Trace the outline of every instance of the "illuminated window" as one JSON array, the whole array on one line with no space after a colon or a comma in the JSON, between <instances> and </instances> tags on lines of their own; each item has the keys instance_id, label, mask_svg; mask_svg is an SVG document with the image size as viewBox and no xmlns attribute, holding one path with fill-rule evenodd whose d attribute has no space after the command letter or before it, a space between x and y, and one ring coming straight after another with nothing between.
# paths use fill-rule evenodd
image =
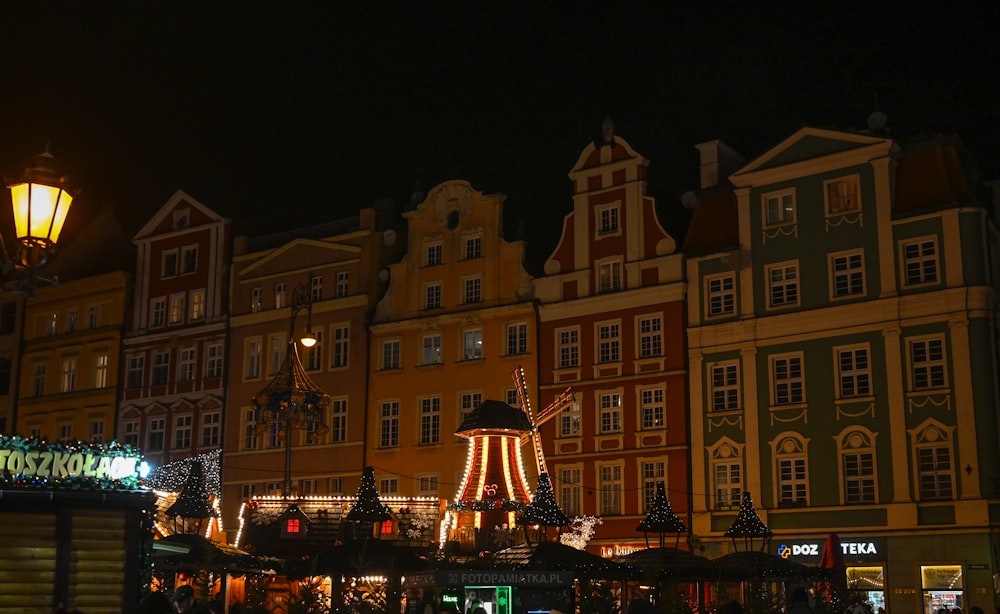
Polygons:
<instances>
[{"instance_id":1,"label":"illuminated window","mask_svg":"<svg viewBox=\"0 0 1000 614\"><path fill-rule=\"evenodd\" d=\"M797 263L784 263L765 267L768 290L769 307L784 307L798 305L799 301L799 280Z\"/></svg>"},{"instance_id":2,"label":"illuminated window","mask_svg":"<svg viewBox=\"0 0 1000 614\"><path fill-rule=\"evenodd\" d=\"M618 291L622 289L621 261L612 261L598 264L598 293L604 293Z\"/></svg>"},{"instance_id":3,"label":"illuminated window","mask_svg":"<svg viewBox=\"0 0 1000 614\"><path fill-rule=\"evenodd\" d=\"M831 180L824 182L826 201L826 207L827 215L838 215L853 212L859 210L858 185L858 177L849 177Z\"/></svg>"},{"instance_id":4,"label":"illuminated window","mask_svg":"<svg viewBox=\"0 0 1000 614\"><path fill-rule=\"evenodd\" d=\"M426 365L437 364L441 364L441 339L440 335L425 335L422 340L422 364Z\"/></svg>"},{"instance_id":5,"label":"illuminated window","mask_svg":"<svg viewBox=\"0 0 1000 614\"><path fill-rule=\"evenodd\" d=\"M641 424L643 429L651 429L662 428L665 424L665 415L664 392L663 388L652 388L640 390L640 416Z\"/></svg>"},{"instance_id":6,"label":"illuminated window","mask_svg":"<svg viewBox=\"0 0 1000 614\"><path fill-rule=\"evenodd\" d=\"M837 363L838 397L842 399L858 397L866 397L871 395L870 367L867 347L853 347L849 348L836 348Z\"/></svg>"},{"instance_id":7,"label":"illuminated window","mask_svg":"<svg viewBox=\"0 0 1000 614\"><path fill-rule=\"evenodd\" d=\"M860 250L849 253L831 254L829 260L831 284L831 294L833 298L861 295L865 293L865 284L863 254Z\"/></svg>"},{"instance_id":8,"label":"illuminated window","mask_svg":"<svg viewBox=\"0 0 1000 614\"><path fill-rule=\"evenodd\" d=\"M910 364L911 390L925 390L947 387L947 380L945 366L944 343L943 336L923 339L913 339L908 341L909 349L908 356Z\"/></svg>"},{"instance_id":9,"label":"illuminated window","mask_svg":"<svg viewBox=\"0 0 1000 614\"><path fill-rule=\"evenodd\" d=\"M175 324L182 322L185 314L184 310L185 296L183 293L178 293L170 296L169 300L168 323Z\"/></svg>"},{"instance_id":10,"label":"illuminated window","mask_svg":"<svg viewBox=\"0 0 1000 614\"><path fill-rule=\"evenodd\" d=\"M291 533L298 534L300 531L300 519L294 518L287 518L286 521L286 532Z\"/></svg>"},{"instance_id":11,"label":"illuminated window","mask_svg":"<svg viewBox=\"0 0 1000 614\"><path fill-rule=\"evenodd\" d=\"M420 431L420 445L427 445L440 443L440 414L441 406L440 397L421 398Z\"/></svg>"},{"instance_id":12,"label":"illuminated window","mask_svg":"<svg viewBox=\"0 0 1000 614\"><path fill-rule=\"evenodd\" d=\"M784 355L771 357L770 365L771 367L772 405L780 405L799 404L804 402L804 376L802 362L802 355Z\"/></svg>"},{"instance_id":13,"label":"illuminated window","mask_svg":"<svg viewBox=\"0 0 1000 614\"><path fill-rule=\"evenodd\" d=\"M483 359L483 348L482 329L478 328L464 331L463 336L463 360Z\"/></svg>"},{"instance_id":14,"label":"illuminated window","mask_svg":"<svg viewBox=\"0 0 1000 614\"><path fill-rule=\"evenodd\" d=\"M286 298L286 283L280 282L275 284L275 308L279 309L285 306Z\"/></svg>"},{"instance_id":15,"label":"illuminated window","mask_svg":"<svg viewBox=\"0 0 1000 614\"><path fill-rule=\"evenodd\" d=\"M205 289L200 289L190 291L190 320L195 321L205 319L206 301Z\"/></svg>"},{"instance_id":16,"label":"illuminated window","mask_svg":"<svg viewBox=\"0 0 1000 614\"><path fill-rule=\"evenodd\" d=\"M762 196L764 211L764 226L770 226L793 224L796 220L796 208L794 191L790 190L766 194Z\"/></svg>"}]
</instances>

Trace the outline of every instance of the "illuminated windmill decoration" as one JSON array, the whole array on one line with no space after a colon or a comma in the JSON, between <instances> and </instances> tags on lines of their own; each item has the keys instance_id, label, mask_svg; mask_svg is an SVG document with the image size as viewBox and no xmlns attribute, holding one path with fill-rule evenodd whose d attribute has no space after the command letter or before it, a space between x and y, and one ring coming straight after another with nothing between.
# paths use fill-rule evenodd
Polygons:
<instances>
[{"instance_id":1,"label":"illuminated windmill decoration","mask_svg":"<svg viewBox=\"0 0 1000 614\"><path fill-rule=\"evenodd\" d=\"M522 404L520 409L495 400L486 400L468 414L456 431L456 435L468 439L470 443L465 474L452 507L459 512L456 523L462 526L515 526L514 513L522 511L531 501L531 492L527 485L521 449L529 440L533 442L536 463L540 474L546 473L538 426L573 402L572 394L568 389L553 403L540 412L538 421L533 417L522 368L517 368L512 375Z\"/></svg>"}]
</instances>

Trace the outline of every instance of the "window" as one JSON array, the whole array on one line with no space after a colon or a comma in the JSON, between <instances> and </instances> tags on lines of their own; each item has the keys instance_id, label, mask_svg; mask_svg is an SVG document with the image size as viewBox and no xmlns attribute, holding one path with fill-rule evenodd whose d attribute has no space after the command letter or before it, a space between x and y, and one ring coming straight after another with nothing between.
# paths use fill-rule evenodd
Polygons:
<instances>
[{"instance_id":1,"label":"window","mask_svg":"<svg viewBox=\"0 0 1000 614\"><path fill-rule=\"evenodd\" d=\"M622 512L622 494L623 488L622 469L621 465L603 465L599 466L599 472L601 484L600 499L600 510L602 516L615 515L620 515Z\"/></svg>"},{"instance_id":2,"label":"window","mask_svg":"<svg viewBox=\"0 0 1000 614\"><path fill-rule=\"evenodd\" d=\"M283 335L270 336L270 350L269 375L274 375L279 372L287 351L288 344Z\"/></svg>"},{"instance_id":3,"label":"window","mask_svg":"<svg viewBox=\"0 0 1000 614\"><path fill-rule=\"evenodd\" d=\"M717 363L710 366L711 388L711 411L715 412L736 410L740 409L738 361L731 362Z\"/></svg>"},{"instance_id":4,"label":"window","mask_svg":"<svg viewBox=\"0 0 1000 614\"><path fill-rule=\"evenodd\" d=\"M241 499L245 500L249 499L255 495L255 484L250 483L241 484Z\"/></svg>"},{"instance_id":5,"label":"window","mask_svg":"<svg viewBox=\"0 0 1000 614\"><path fill-rule=\"evenodd\" d=\"M463 304L469 304L481 302L481 279L478 277L468 278L463 280Z\"/></svg>"},{"instance_id":6,"label":"window","mask_svg":"<svg viewBox=\"0 0 1000 614\"><path fill-rule=\"evenodd\" d=\"M67 358L62 361L62 370L60 386L60 392L71 392L75 390L76 374L76 358Z\"/></svg>"},{"instance_id":7,"label":"window","mask_svg":"<svg viewBox=\"0 0 1000 614\"><path fill-rule=\"evenodd\" d=\"M149 428L147 440L147 449L150 451L162 451L164 447L165 437L165 427L166 419L161 416L156 418L151 418L149 422Z\"/></svg>"},{"instance_id":8,"label":"window","mask_svg":"<svg viewBox=\"0 0 1000 614\"><path fill-rule=\"evenodd\" d=\"M442 245L439 243L426 246L425 253L425 266L434 266L441 265L443 261L442 254Z\"/></svg>"},{"instance_id":9,"label":"window","mask_svg":"<svg viewBox=\"0 0 1000 614\"><path fill-rule=\"evenodd\" d=\"M9 356L0 356L0 395L6 395L10 394L11 388L11 381L13 362L13 357ZM0 434L5 431L0 430Z\"/></svg>"},{"instance_id":10,"label":"window","mask_svg":"<svg viewBox=\"0 0 1000 614\"><path fill-rule=\"evenodd\" d=\"M620 327L618 323L608 323L598 325L598 363L620 362Z\"/></svg>"},{"instance_id":11,"label":"window","mask_svg":"<svg viewBox=\"0 0 1000 614\"><path fill-rule=\"evenodd\" d=\"M132 447L135 448L139 447L139 420L129 420L124 423L123 436L123 443Z\"/></svg>"},{"instance_id":12,"label":"window","mask_svg":"<svg viewBox=\"0 0 1000 614\"><path fill-rule=\"evenodd\" d=\"M210 412L202 415L202 429L201 446L205 447L218 446L220 442L221 422L221 414L218 412Z\"/></svg>"},{"instance_id":13,"label":"window","mask_svg":"<svg viewBox=\"0 0 1000 614\"><path fill-rule=\"evenodd\" d=\"M247 341L246 367L245 371L246 379L254 379L260 377L261 358L261 341L258 339L252 339Z\"/></svg>"},{"instance_id":14,"label":"window","mask_svg":"<svg viewBox=\"0 0 1000 614\"><path fill-rule=\"evenodd\" d=\"M170 365L170 352L155 352L153 355L153 360L151 372L151 386L162 386L167 385Z\"/></svg>"},{"instance_id":15,"label":"window","mask_svg":"<svg viewBox=\"0 0 1000 614\"><path fill-rule=\"evenodd\" d=\"M379 480L379 495L392 495L398 493L398 478L383 478ZM391 520L386 522L391 522ZM384 533L384 526L383 531Z\"/></svg>"},{"instance_id":16,"label":"window","mask_svg":"<svg viewBox=\"0 0 1000 614\"><path fill-rule=\"evenodd\" d=\"M770 226L792 224L796 222L795 199L794 191L788 189L787 191L772 193L763 195L764 211L764 226Z\"/></svg>"},{"instance_id":17,"label":"window","mask_svg":"<svg viewBox=\"0 0 1000 614\"><path fill-rule=\"evenodd\" d=\"M257 418L255 409L246 409L244 414L245 418L244 423L244 449L249 450L253 450L258 448L258 440L256 432L257 428Z\"/></svg>"},{"instance_id":18,"label":"window","mask_svg":"<svg viewBox=\"0 0 1000 614\"><path fill-rule=\"evenodd\" d=\"M336 297L345 297L349 295L349 285L350 273L347 271L341 271L336 273L336 280L335 293Z\"/></svg>"},{"instance_id":19,"label":"window","mask_svg":"<svg viewBox=\"0 0 1000 614\"><path fill-rule=\"evenodd\" d=\"M944 343L943 338L909 340L909 354L911 374L911 386L913 390L923 390L939 388L943 388L947 386L944 357Z\"/></svg>"},{"instance_id":20,"label":"window","mask_svg":"<svg viewBox=\"0 0 1000 614\"><path fill-rule=\"evenodd\" d=\"M570 368L579 366L579 328L573 328L571 329L563 329L557 332L558 344L559 368Z\"/></svg>"},{"instance_id":21,"label":"window","mask_svg":"<svg viewBox=\"0 0 1000 614\"><path fill-rule=\"evenodd\" d=\"M104 420L100 419L90 420L90 442L100 443L104 441Z\"/></svg>"},{"instance_id":22,"label":"window","mask_svg":"<svg viewBox=\"0 0 1000 614\"><path fill-rule=\"evenodd\" d=\"M651 316L639 319L638 327L639 335L639 358L645 358L663 356L662 320L660 316Z\"/></svg>"},{"instance_id":23,"label":"window","mask_svg":"<svg viewBox=\"0 0 1000 614\"><path fill-rule=\"evenodd\" d=\"M799 300L798 291L798 263L786 264L766 266L766 274L768 286L769 307L779 307L797 305Z\"/></svg>"},{"instance_id":24,"label":"window","mask_svg":"<svg viewBox=\"0 0 1000 614\"><path fill-rule=\"evenodd\" d=\"M128 363L126 375L126 387L129 389L141 388L143 384L144 355L133 355L128 357Z\"/></svg>"},{"instance_id":25,"label":"window","mask_svg":"<svg viewBox=\"0 0 1000 614\"><path fill-rule=\"evenodd\" d=\"M462 393L460 396L460 411L461 413L460 420L464 422L472 411L482 404L482 392L474 392L472 393Z\"/></svg>"},{"instance_id":26,"label":"window","mask_svg":"<svg viewBox=\"0 0 1000 614\"><path fill-rule=\"evenodd\" d=\"M619 261L600 263L598 266L598 293L604 293L622 290L621 262Z\"/></svg>"},{"instance_id":27,"label":"window","mask_svg":"<svg viewBox=\"0 0 1000 614\"><path fill-rule=\"evenodd\" d=\"M59 441L62 443L69 443L72 438L72 425L68 423L59 425Z\"/></svg>"},{"instance_id":28,"label":"window","mask_svg":"<svg viewBox=\"0 0 1000 614\"><path fill-rule=\"evenodd\" d=\"M441 282L435 282L424 285L424 309L437 309L441 308Z\"/></svg>"},{"instance_id":29,"label":"window","mask_svg":"<svg viewBox=\"0 0 1000 614\"><path fill-rule=\"evenodd\" d=\"M174 449L186 449L191 447L192 443L192 434L193 416L189 415L179 416L175 418Z\"/></svg>"},{"instance_id":30,"label":"window","mask_svg":"<svg viewBox=\"0 0 1000 614\"><path fill-rule=\"evenodd\" d=\"M196 359L196 348L183 348L179 350L178 373L177 380L184 382L194 380Z\"/></svg>"},{"instance_id":31,"label":"window","mask_svg":"<svg viewBox=\"0 0 1000 614\"><path fill-rule=\"evenodd\" d=\"M269 495L276 495L281 494L282 490L282 484L279 482L265 482L265 492Z\"/></svg>"},{"instance_id":32,"label":"window","mask_svg":"<svg viewBox=\"0 0 1000 614\"><path fill-rule=\"evenodd\" d=\"M868 350L865 346L855 348L839 348L835 349L837 360L838 398L866 397L871 395L870 376L870 368L868 356Z\"/></svg>"},{"instance_id":33,"label":"window","mask_svg":"<svg viewBox=\"0 0 1000 614\"><path fill-rule=\"evenodd\" d=\"M332 414L330 428L331 439L333 443L342 443L347 441L348 398L334 398L331 403Z\"/></svg>"},{"instance_id":34,"label":"window","mask_svg":"<svg viewBox=\"0 0 1000 614\"><path fill-rule=\"evenodd\" d=\"M617 206L601 207L597 210L598 226L598 234L603 235L617 233L619 229L619 209Z\"/></svg>"},{"instance_id":35,"label":"window","mask_svg":"<svg viewBox=\"0 0 1000 614\"><path fill-rule=\"evenodd\" d=\"M428 335L423 337L422 342L422 364L426 365L435 364L441 364L441 339L440 335Z\"/></svg>"},{"instance_id":36,"label":"window","mask_svg":"<svg viewBox=\"0 0 1000 614\"><path fill-rule=\"evenodd\" d=\"M167 278L177 276L178 258L178 249L172 249L163 252L161 256L161 278Z\"/></svg>"},{"instance_id":37,"label":"window","mask_svg":"<svg viewBox=\"0 0 1000 614\"><path fill-rule=\"evenodd\" d=\"M258 287L254 287L251 289L250 304L250 308L251 312L259 312L262 308L262 288Z\"/></svg>"},{"instance_id":38,"label":"window","mask_svg":"<svg viewBox=\"0 0 1000 614\"><path fill-rule=\"evenodd\" d=\"M831 280L832 286L831 293L834 298L865 294L865 287L863 256L862 251L850 253L832 254L829 258Z\"/></svg>"},{"instance_id":39,"label":"window","mask_svg":"<svg viewBox=\"0 0 1000 614\"><path fill-rule=\"evenodd\" d=\"M106 387L108 384L108 378L109 354L97 354L94 358L94 388L100 389Z\"/></svg>"},{"instance_id":40,"label":"window","mask_svg":"<svg viewBox=\"0 0 1000 614\"><path fill-rule=\"evenodd\" d=\"M599 432L603 434L621 432L622 428L622 420L621 397L620 393L604 393L599 396Z\"/></svg>"},{"instance_id":41,"label":"window","mask_svg":"<svg viewBox=\"0 0 1000 614\"><path fill-rule=\"evenodd\" d=\"M571 518L582 514L582 503L581 470L579 467L565 467L559 469L559 505L567 516Z\"/></svg>"},{"instance_id":42,"label":"window","mask_svg":"<svg viewBox=\"0 0 1000 614\"><path fill-rule=\"evenodd\" d=\"M472 237L467 237L464 241L464 257L466 260L480 258L482 257L482 240L481 236L474 236Z\"/></svg>"},{"instance_id":43,"label":"window","mask_svg":"<svg viewBox=\"0 0 1000 614\"><path fill-rule=\"evenodd\" d=\"M34 366L33 375L33 393L36 397L45 395L46 365L42 364L38 364Z\"/></svg>"},{"instance_id":44,"label":"window","mask_svg":"<svg viewBox=\"0 0 1000 614\"><path fill-rule=\"evenodd\" d=\"M89 305L87 309L88 329L95 329L99 326L100 314L100 307L97 305Z\"/></svg>"},{"instance_id":45,"label":"window","mask_svg":"<svg viewBox=\"0 0 1000 614\"><path fill-rule=\"evenodd\" d=\"M270 422L268 430L268 441L267 446L270 448L274 448L278 447L279 443L279 425L274 422Z\"/></svg>"},{"instance_id":46,"label":"window","mask_svg":"<svg viewBox=\"0 0 1000 614\"><path fill-rule=\"evenodd\" d=\"M17 317L17 303L12 301L4 302L0 310L0 335L7 335L15 332Z\"/></svg>"},{"instance_id":47,"label":"window","mask_svg":"<svg viewBox=\"0 0 1000 614\"><path fill-rule=\"evenodd\" d=\"M705 278L706 290L707 317L717 317L735 314L735 274L730 273L719 276Z\"/></svg>"},{"instance_id":48,"label":"window","mask_svg":"<svg viewBox=\"0 0 1000 614\"><path fill-rule=\"evenodd\" d=\"M482 329L465 330L463 334L463 360L481 359L483 356L483 350Z\"/></svg>"},{"instance_id":49,"label":"window","mask_svg":"<svg viewBox=\"0 0 1000 614\"><path fill-rule=\"evenodd\" d=\"M312 276L310 281L311 299L313 302L322 300L323 296L323 280L322 276Z\"/></svg>"},{"instance_id":50,"label":"window","mask_svg":"<svg viewBox=\"0 0 1000 614\"><path fill-rule=\"evenodd\" d=\"M309 371L319 371L322 367L323 345L322 341L323 333L322 328L311 331L315 338L316 342L311 348L304 348L305 358L305 368Z\"/></svg>"},{"instance_id":51,"label":"window","mask_svg":"<svg viewBox=\"0 0 1000 614\"><path fill-rule=\"evenodd\" d=\"M641 475L643 495L643 502L642 513L647 513L651 508L654 502L658 483L665 483L666 478L665 467L665 462L661 461L649 461L641 463Z\"/></svg>"},{"instance_id":52,"label":"window","mask_svg":"<svg viewBox=\"0 0 1000 614\"><path fill-rule=\"evenodd\" d=\"M339 477L334 477L328 479L328 493L332 495L343 494L344 490L343 483L343 478Z\"/></svg>"},{"instance_id":53,"label":"window","mask_svg":"<svg viewBox=\"0 0 1000 614\"><path fill-rule=\"evenodd\" d=\"M859 210L858 185L857 177L832 179L824 183L826 199L826 207L827 215L838 215L853 212Z\"/></svg>"},{"instance_id":54,"label":"window","mask_svg":"<svg viewBox=\"0 0 1000 614\"><path fill-rule=\"evenodd\" d=\"M381 402L380 447L384 448L395 447L399 445L399 401Z\"/></svg>"},{"instance_id":55,"label":"window","mask_svg":"<svg viewBox=\"0 0 1000 614\"><path fill-rule=\"evenodd\" d=\"M180 209L173 212L173 229L176 230L186 228L190 225L190 209Z\"/></svg>"},{"instance_id":56,"label":"window","mask_svg":"<svg viewBox=\"0 0 1000 614\"><path fill-rule=\"evenodd\" d=\"M839 440L840 448L844 502L849 504L868 503L876 503L876 484L875 480L876 472L873 441L872 436L867 431L860 429L853 429L846 432Z\"/></svg>"},{"instance_id":57,"label":"window","mask_svg":"<svg viewBox=\"0 0 1000 614\"><path fill-rule=\"evenodd\" d=\"M664 392L663 388L653 388L640 390L640 403L641 401L640 414L641 428L646 429L650 429L661 428L665 426L665 415Z\"/></svg>"},{"instance_id":58,"label":"window","mask_svg":"<svg viewBox=\"0 0 1000 614\"><path fill-rule=\"evenodd\" d=\"M343 368L348 366L349 352L349 345L350 327L346 326L338 326L334 328L334 339L332 361L331 368Z\"/></svg>"},{"instance_id":59,"label":"window","mask_svg":"<svg viewBox=\"0 0 1000 614\"><path fill-rule=\"evenodd\" d=\"M740 462L718 462L713 465L714 488L716 501L716 509L735 509L740 506L742 494L741 467Z\"/></svg>"},{"instance_id":60,"label":"window","mask_svg":"<svg viewBox=\"0 0 1000 614\"><path fill-rule=\"evenodd\" d=\"M804 402L804 379L801 354L771 357L772 405L800 404Z\"/></svg>"},{"instance_id":61,"label":"window","mask_svg":"<svg viewBox=\"0 0 1000 614\"><path fill-rule=\"evenodd\" d=\"M559 425L560 423L559 432L561 437L579 436L581 429L581 410L579 402L575 402L565 408L560 412Z\"/></svg>"},{"instance_id":62,"label":"window","mask_svg":"<svg viewBox=\"0 0 1000 614\"><path fill-rule=\"evenodd\" d=\"M211 344L206 347L206 377L211 378L218 378L223 376L223 348L222 344Z\"/></svg>"},{"instance_id":63,"label":"window","mask_svg":"<svg viewBox=\"0 0 1000 614\"><path fill-rule=\"evenodd\" d=\"M779 506L800 506L807 505L807 497L808 485L805 448L803 441L797 437L789 436L775 442L774 451L776 461L777 493Z\"/></svg>"},{"instance_id":64,"label":"window","mask_svg":"<svg viewBox=\"0 0 1000 614\"><path fill-rule=\"evenodd\" d=\"M301 487L300 492L304 495L316 495L318 492L318 483L316 479L302 479L301 482Z\"/></svg>"},{"instance_id":65,"label":"window","mask_svg":"<svg viewBox=\"0 0 1000 614\"><path fill-rule=\"evenodd\" d=\"M527 323L515 323L506 325L506 355L524 354L528 352Z\"/></svg>"},{"instance_id":66,"label":"window","mask_svg":"<svg viewBox=\"0 0 1000 614\"><path fill-rule=\"evenodd\" d=\"M920 497L921 500L938 500L949 499L953 498L952 476L951 449L949 445L919 447L917 450Z\"/></svg>"},{"instance_id":67,"label":"window","mask_svg":"<svg viewBox=\"0 0 1000 614\"><path fill-rule=\"evenodd\" d=\"M936 238L924 238L903 243L901 248L902 252L904 286L909 286L934 283L938 283L938 267L937 242Z\"/></svg>"},{"instance_id":68,"label":"window","mask_svg":"<svg viewBox=\"0 0 1000 614\"><path fill-rule=\"evenodd\" d=\"M439 396L421 399L420 434L420 444L425 445L436 444L440 442L440 409L441 405Z\"/></svg>"},{"instance_id":69,"label":"window","mask_svg":"<svg viewBox=\"0 0 1000 614\"><path fill-rule=\"evenodd\" d=\"M58 332L58 313L51 313L46 316L47 320L47 329L45 334L48 336L55 336Z\"/></svg>"},{"instance_id":70,"label":"window","mask_svg":"<svg viewBox=\"0 0 1000 614\"><path fill-rule=\"evenodd\" d=\"M280 282L275 284L275 308L278 309L285 307L286 297L286 283Z\"/></svg>"},{"instance_id":71,"label":"window","mask_svg":"<svg viewBox=\"0 0 1000 614\"><path fill-rule=\"evenodd\" d=\"M520 407L520 402L518 394L516 388L509 388L505 390L505 403L513 407Z\"/></svg>"},{"instance_id":72,"label":"window","mask_svg":"<svg viewBox=\"0 0 1000 614\"><path fill-rule=\"evenodd\" d=\"M198 254L198 245L192 245L190 246L185 246L182 251L181 274L189 274L193 273L197 270Z\"/></svg>"},{"instance_id":73,"label":"window","mask_svg":"<svg viewBox=\"0 0 1000 614\"><path fill-rule=\"evenodd\" d=\"M190 291L190 320L194 321L204 319L206 307L206 297L204 289Z\"/></svg>"},{"instance_id":74,"label":"window","mask_svg":"<svg viewBox=\"0 0 1000 614\"><path fill-rule=\"evenodd\" d=\"M382 342L382 355L381 368L384 370L400 369L400 340L394 339Z\"/></svg>"},{"instance_id":75,"label":"window","mask_svg":"<svg viewBox=\"0 0 1000 614\"><path fill-rule=\"evenodd\" d=\"M170 296L169 303L168 322L172 324L182 323L184 316L184 312L185 294L176 294Z\"/></svg>"},{"instance_id":76,"label":"window","mask_svg":"<svg viewBox=\"0 0 1000 614\"><path fill-rule=\"evenodd\" d=\"M74 332L77 330L78 326L79 315L77 309L72 309L67 311L66 332Z\"/></svg>"},{"instance_id":77,"label":"window","mask_svg":"<svg viewBox=\"0 0 1000 614\"><path fill-rule=\"evenodd\" d=\"M435 495L438 493L439 485L439 481L438 476L433 475L418 476L418 495L422 495L426 496L431 495Z\"/></svg>"},{"instance_id":78,"label":"window","mask_svg":"<svg viewBox=\"0 0 1000 614\"><path fill-rule=\"evenodd\" d=\"M164 326L166 314L166 301L165 297L161 297L152 299L150 306L150 326L153 328L158 328Z\"/></svg>"}]
</instances>

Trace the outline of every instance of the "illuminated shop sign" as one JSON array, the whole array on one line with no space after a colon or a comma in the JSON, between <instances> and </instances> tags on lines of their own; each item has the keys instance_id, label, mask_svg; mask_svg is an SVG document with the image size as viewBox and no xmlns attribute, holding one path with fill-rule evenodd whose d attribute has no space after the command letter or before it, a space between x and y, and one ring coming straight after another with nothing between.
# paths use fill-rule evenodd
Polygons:
<instances>
[{"instance_id":1,"label":"illuminated shop sign","mask_svg":"<svg viewBox=\"0 0 1000 614\"><path fill-rule=\"evenodd\" d=\"M628 544L615 544L613 545L600 547L600 554L602 557L609 558L627 555L646 548L644 545L638 544L634 545Z\"/></svg>"},{"instance_id":2,"label":"illuminated shop sign","mask_svg":"<svg viewBox=\"0 0 1000 614\"><path fill-rule=\"evenodd\" d=\"M52 443L34 438L28 439L17 436L0 436L0 469L3 473L0 486L64 488L116 489L138 489L138 470L143 457L132 447L113 442L108 444L96 443Z\"/></svg>"},{"instance_id":3,"label":"illuminated shop sign","mask_svg":"<svg viewBox=\"0 0 1000 614\"><path fill-rule=\"evenodd\" d=\"M841 545L842 555L845 561L877 561L886 559L884 538L861 538L841 538ZM818 564L821 558L826 539L816 539L814 540L785 540L771 543L775 545L775 554L787 559Z\"/></svg>"},{"instance_id":4,"label":"illuminated shop sign","mask_svg":"<svg viewBox=\"0 0 1000 614\"><path fill-rule=\"evenodd\" d=\"M574 580L574 573L566 571L450 571L437 571L436 578L438 585L451 587L476 585L481 586L517 586L521 587L532 586L552 587L571 586Z\"/></svg>"}]
</instances>

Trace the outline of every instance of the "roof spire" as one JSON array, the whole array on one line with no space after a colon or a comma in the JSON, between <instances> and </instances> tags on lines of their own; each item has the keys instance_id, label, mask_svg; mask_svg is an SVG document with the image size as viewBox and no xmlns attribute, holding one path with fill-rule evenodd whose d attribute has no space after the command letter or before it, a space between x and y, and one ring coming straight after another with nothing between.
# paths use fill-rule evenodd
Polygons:
<instances>
[{"instance_id":1,"label":"roof spire","mask_svg":"<svg viewBox=\"0 0 1000 614\"><path fill-rule=\"evenodd\" d=\"M614 143L615 129L614 122L611 118L609 113L605 120L602 123L602 133L603 145L610 145Z\"/></svg>"}]
</instances>

